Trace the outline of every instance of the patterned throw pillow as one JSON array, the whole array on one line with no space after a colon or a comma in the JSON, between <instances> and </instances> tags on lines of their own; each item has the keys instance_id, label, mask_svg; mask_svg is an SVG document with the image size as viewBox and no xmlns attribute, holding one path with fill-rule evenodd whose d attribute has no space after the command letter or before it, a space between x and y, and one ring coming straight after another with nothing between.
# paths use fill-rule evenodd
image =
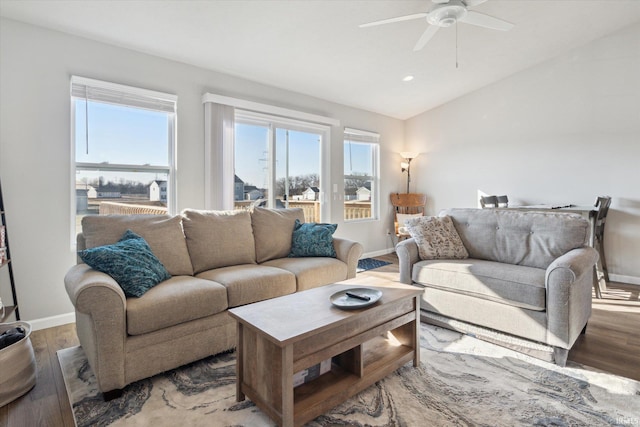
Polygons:
<instances>
[{"instance_id":1,"label":"patterned throw pillow","mask_svg":"<svg viewBox=\"0 0 640 427\"><path fill-rule=\"evenodd\" d=\"M171 277L163 265L151 250L147 242L140 236L128 229L117 243L79 251L79 256L83 261L94 269L110 275L120 286L127 297L139 297L159 283Z\"/></svg>"},{"instance_id":2,"label":"patterned throw pillow","mask_svg":"<svg viewBox=\"0 0 640 427\"><path fill-rule=\"evenodd\" d=\"M292 243L290 257L337 257L333 243L333 234L337 228L337 224L311 223L302 223L296 218L292 238Z\"/></svg>"},{"instance_id":3,"label":"patterned throw pillow","mask_svg":"<svg viewBox=\"0 0 640 427\"><path fill-rule=\"evenodd\" d=\"M418 247L419 255L422 260L437 259L461 259L468 258L468 253L461 240L453 224L452 220L449 216L437 217L425 217L412 219L407 222L407 226Z\"/></svg>"}]
</instances>

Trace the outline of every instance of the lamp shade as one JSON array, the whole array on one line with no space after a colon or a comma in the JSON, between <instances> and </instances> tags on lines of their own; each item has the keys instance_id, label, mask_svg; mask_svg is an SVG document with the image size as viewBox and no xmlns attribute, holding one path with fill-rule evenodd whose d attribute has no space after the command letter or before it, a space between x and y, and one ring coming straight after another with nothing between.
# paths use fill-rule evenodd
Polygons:
<instances>
[{"instance_id":1,"label":"lamp shade","mask_svg":"<svg viewBox=\"0 0 640 427\"><path fill-rule=\"evenodd\" d=\"M419 154L418 152L401 152L400 154L402 158L407 159L412 159L416 158Z\"/></svg>"}]
</instances>

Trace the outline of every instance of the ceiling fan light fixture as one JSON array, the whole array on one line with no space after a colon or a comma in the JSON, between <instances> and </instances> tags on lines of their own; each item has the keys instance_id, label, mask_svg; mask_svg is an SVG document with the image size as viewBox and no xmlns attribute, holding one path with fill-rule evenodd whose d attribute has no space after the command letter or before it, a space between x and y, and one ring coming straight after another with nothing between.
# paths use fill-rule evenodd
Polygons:
<instances>
[{"instance_id":1,"label":"ceiling fan light fixture","mask_svg":"<svg viewBox=\"0 0 640 427\"><path fill-rule=\"evenodd\" d=\"M428 14L427 19L429 24L441 27L449 27L465 17L467 13L467 10L465 6L461 4L443 4L437 6Z\"/></svg>"}]
</instances>

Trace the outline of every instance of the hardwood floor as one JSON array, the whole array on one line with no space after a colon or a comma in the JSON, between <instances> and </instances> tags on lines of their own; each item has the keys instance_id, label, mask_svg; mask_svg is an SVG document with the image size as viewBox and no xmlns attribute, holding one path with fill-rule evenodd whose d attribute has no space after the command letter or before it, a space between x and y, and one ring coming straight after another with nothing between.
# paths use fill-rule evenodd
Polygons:
<instances>
[{"instance_id":1,"label":"hardwood floor","mask_svg":"<svg viewBox=\"0 0 640 427\"><path fill-rule=\"evenodd\" d=\"M75 426L61 371L56 354L57 350L79 345L75 330L75 323L61 326L32 332L31 337L37 364L37 376L36 385L28 393L14 401L0 408L0 427L42 427Z\"/></svg>"},{"instance_id":2,"label":"hardwood floor","mask_svg":"<svg viewBox=\"0 0 640 427\"><path fill-rule=\"evenodd\" d=\"M593 299L593 312L585 335L580 337L569 354L569 359L591 367L640 381L640 286L627 285L611 282L602 299ZM78 345L74 323L53 328L32 332L31 337L38 367L36 385L30 392L0 409L0 427L27 427L38 426L48 427L75 426L56 353L57 350ZM384 277L395 281L398 277L398 260L394 253L376 258L393 263L378 269L358 274Z\"/></svg>"}]
</instances>

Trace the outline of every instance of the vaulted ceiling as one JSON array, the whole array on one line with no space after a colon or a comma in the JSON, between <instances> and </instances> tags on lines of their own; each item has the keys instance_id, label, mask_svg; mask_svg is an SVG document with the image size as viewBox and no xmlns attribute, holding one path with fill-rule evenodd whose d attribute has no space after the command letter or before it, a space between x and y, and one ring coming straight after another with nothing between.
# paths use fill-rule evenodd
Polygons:
<instances>
[{"instance_id":1,"label":"vaulted ceiling","mask_svg":"<svg viewBox=\"0 0 640 427\"><path fill-rule=\"evenodd\" d=\"M507 33L462 23L440 30L422 50L414 52L413 47L428 25L425 18L360 29L360 24L378 20L429 11L435 4L431 1L293 0L127 1L0 0L1 16L229 74L265 84L402 119L406 119L625 27L640 22L640 0L489 0L468 9L512 22L516 26ZM411 82L402 81L407 74L415 77Z\"/></svg>"}]
</instances>

